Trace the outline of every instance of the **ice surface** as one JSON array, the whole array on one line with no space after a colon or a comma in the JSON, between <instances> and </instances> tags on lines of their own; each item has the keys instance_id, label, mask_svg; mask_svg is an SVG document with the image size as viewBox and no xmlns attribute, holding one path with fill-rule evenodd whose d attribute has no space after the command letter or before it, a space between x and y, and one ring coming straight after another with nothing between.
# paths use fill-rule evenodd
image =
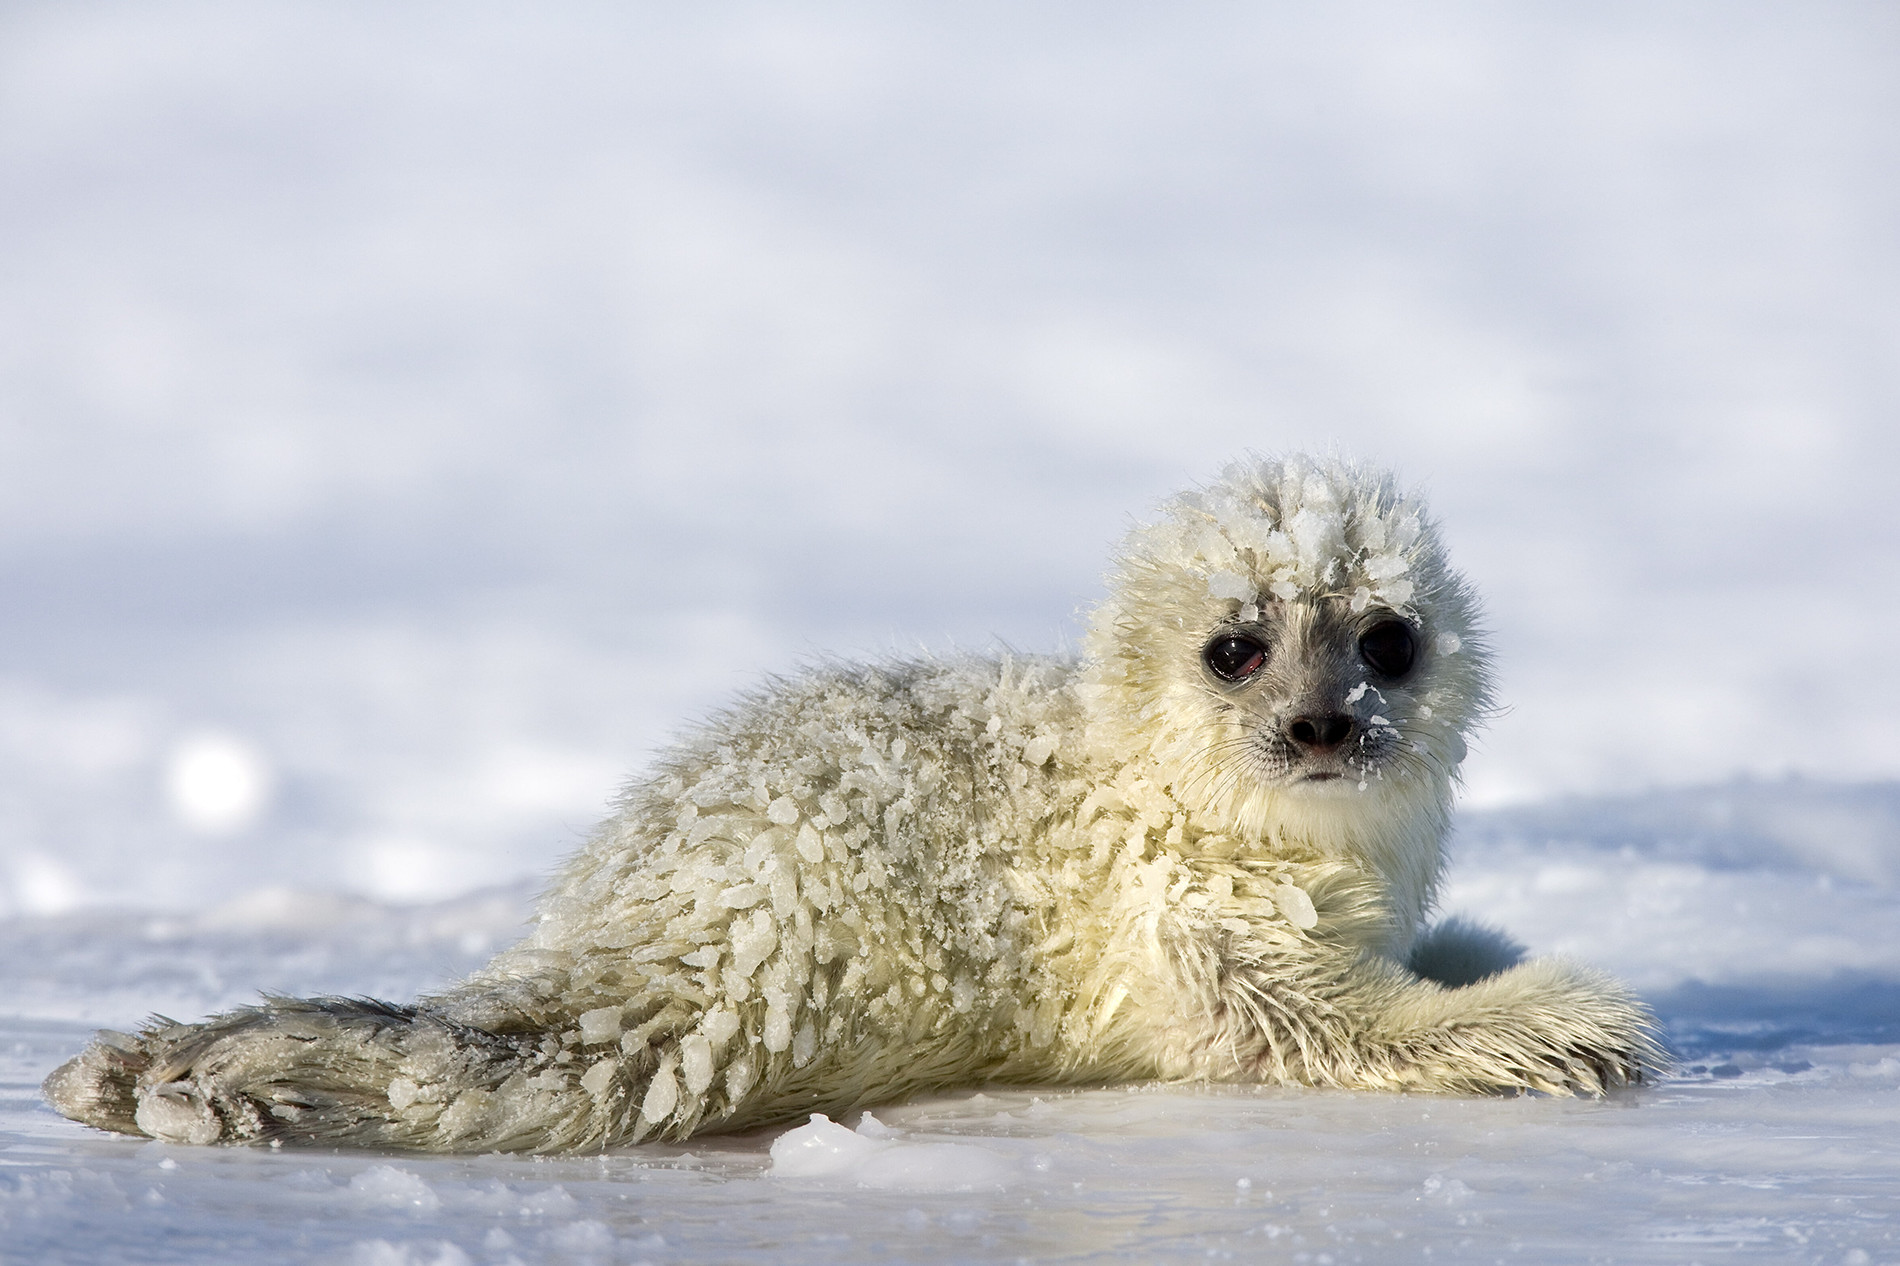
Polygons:
<instances>
[{"instance_id":1,"label":"ice surface","mask_svg":"<svg viewBox=\"0 0 1900 1266\"><path fill-rule=\"evenodd\" d=\"M1240 1087L984 1088L754 1134L578 1158L448 1157L258 1149L199 1149L107 1136L61 1121L38 1101L37 1082L98 1024L129 1028L151 1008L187 1016L249 1000L260 989L411 996L471 967L518 929L530 896L526 886L422 908L276 891L193 915L79 913L0 922L0 1252L8 1261L219 1263L757 1262L762 1263L1265 1260L1323 1263L1416 1261L1841 1262L1900 1259L1900 887L1862 876L1900 787L1754 782L1621 800L1576 801L1466 816L1446 906L1503 925L1538 952L1563 951L1623 973L1654 1002L1684 1063L1666 1084L1599 1102L1429 1098ZM1834 854L1788 824L1828 822L1860 843Z\"/></svg>"}]
</instances>

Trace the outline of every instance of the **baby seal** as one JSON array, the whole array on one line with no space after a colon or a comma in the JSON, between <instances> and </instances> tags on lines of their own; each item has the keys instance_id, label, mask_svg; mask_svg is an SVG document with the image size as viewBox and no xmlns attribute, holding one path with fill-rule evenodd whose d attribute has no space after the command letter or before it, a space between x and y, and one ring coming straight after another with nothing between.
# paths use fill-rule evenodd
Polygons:
<instances>
[{"instance_id":1,"label":"baby seal","mask_svg":"<svg viewBox=\"0 0 1900 1266\"><path fill-rule=\"evenodd\" d=\"M1491 690L1470 589L1446 563L1432 519L1389 476L1340 462L1297 458L1238 464L1130 534L1078 659L1010 655L827 666L765 687L690 735L630 788L542 900L533 933L465 982L411 1006L337 998L275 998L192 1025L157 1019L137 1035L108 1032L46 1080L45 1095L67 1117L112 1130L189 1143L273 1141L467 1151L592 1149L842 1112L921 1091L988 1082L1071 1083L1196 1079L1394 1090L1601 1095L1666 1067L1649 1014L1610 978L1558 960L1523 961L1503 937L1456 923L1421 934L1441 871L1453 781Z\"/></svg>"}]
</instances>

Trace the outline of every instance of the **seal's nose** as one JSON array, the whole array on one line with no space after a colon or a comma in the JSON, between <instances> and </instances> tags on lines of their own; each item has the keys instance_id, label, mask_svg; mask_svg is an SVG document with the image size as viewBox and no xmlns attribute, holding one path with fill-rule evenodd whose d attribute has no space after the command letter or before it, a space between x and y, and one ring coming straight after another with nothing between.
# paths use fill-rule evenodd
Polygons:
<instances>
[{"instance_id":1,"label":"seal's nose","mask_svg":"<svg viewBox=\"0 0 1900 1266\"><path fill-rule=\"evenodd\" d=\"M1351 735L1354 723L1349 716L1335 713L1315 716L1302 716L1291 719L1286 728L1287 736L1297 745L1317 752L1326 751L1339 746Z\"/></svg>"}]
</instances>

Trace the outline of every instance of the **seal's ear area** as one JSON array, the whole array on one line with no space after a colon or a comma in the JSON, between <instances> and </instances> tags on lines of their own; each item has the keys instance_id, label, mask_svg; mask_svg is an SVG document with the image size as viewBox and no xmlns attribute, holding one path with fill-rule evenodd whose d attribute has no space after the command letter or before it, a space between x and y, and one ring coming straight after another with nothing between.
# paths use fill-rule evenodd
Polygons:
<instances>
[{"instance_id":1,"label":"seal's ear area","mask_svg":"<svg viewBox=\"0 0 1900 1266\"><path fill-rule=\"evenodd\" d=\"M1489 978L1518 964L1524 958L1526 948L1501 931L1456 915L1438 924L1416 941L1405 965L1419 976L1450 988L1458 988Z\"/></svg>"}]
</instances>

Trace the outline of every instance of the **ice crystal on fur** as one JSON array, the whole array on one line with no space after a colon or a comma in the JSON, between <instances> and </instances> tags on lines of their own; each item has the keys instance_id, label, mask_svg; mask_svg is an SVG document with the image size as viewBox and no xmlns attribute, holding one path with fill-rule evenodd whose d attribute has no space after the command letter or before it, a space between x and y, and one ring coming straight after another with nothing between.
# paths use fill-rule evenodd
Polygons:
<instances>
[{"instance_id":1,"label":"ice crystal on fur","mask_svg":"<svg viewBox=\"0 0 1900 1266\"><path fill-rule=\"evenodd\" d=\"M466 982L410 1008L341 999L276 999L193 1026L158 1020L139 1035L106 1035L47 1081L47 1095L67 1115L109 1128L187 1142L280 1140L446 1149L592 1148L833 1113L961 1083L1193 1078L1432 1090L1602 1092L1660 1065L1646 1014L1609 980L1558 962L1517 963L1496 935L1454 924L1419 939L1439 873L1452 786L1468 732L1488 706L1487 667L1468 589L1445 564L1431 519L1386 476L1339 463L1295 458L1238 465L1131 535L1079 661L1027 655L825 667L767 686L692 735L633 786L544 898L533 934ZM1416 660L1383 676L1355 648L1379 622L1402 621ZM1211 673L1203 649L1222 636L1260 649L1240 678Z\"/></svg>"}]
</instances>

